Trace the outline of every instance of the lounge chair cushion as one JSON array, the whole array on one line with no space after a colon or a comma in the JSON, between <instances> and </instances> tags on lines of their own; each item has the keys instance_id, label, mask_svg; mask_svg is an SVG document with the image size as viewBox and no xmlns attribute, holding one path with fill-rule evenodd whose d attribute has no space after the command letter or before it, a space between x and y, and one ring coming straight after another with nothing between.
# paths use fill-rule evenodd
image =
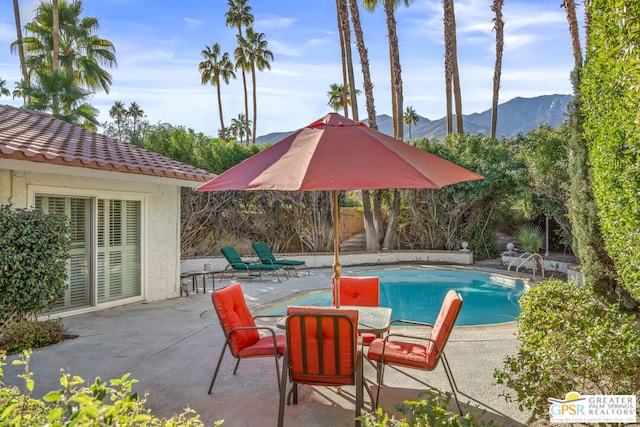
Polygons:
<instances>
[{"instance_id":1,"label":"lounge chair cushion","mask_svg":"<svg viewBox=\"0 0 640 427\"><path fill-rule=\"evenodd\" d=\"M265 356L274 355L273 337L269 335L259 339L257 342L250 346L243 349L238 353L241 358ZM283 354L286 344L286 337L283 333L276 335L276 345L278 354Z\"/></svg>"},{"instance_id":2,"label":"lounge chair cushion","mask_svg":"<svg viewBox=\"0 0 640 427\"><path fill-rule=\"evenodd\" d=\"M225 331L229 331L233 328L251 326L255 326L255 322L246 304L242 290L240 285L236 283L222 289L218 290L212 294L212 300L220 321ZM243 348L254 345L260 338L258 330L241 330L232 332L229 341L232 354L236 357Z\"/></svg>"},{"instance_id":3,"label":"lounge chair cushion","mask_svg":"<svg viewBox=\"0 0 640 427\"><path fill-rule=\"evenodd\" d=\"M415 343L387 341L384 350L384 363L389 364L398 364L404 366L409 366L424 370L430 370L434 368L437 361L436 352L429 354L425 346ZM385 343L384 339L379 338L374 340L370 344L367 356L370 360L377 362L382 362L382 354Z\"/></svg>"},{"instance_id":4,"label":"lounge chair cushion","mask_svg":"<svg viewBox=\"0 0 640 427\"><path fill-rule=\"evenodd\" d=\"M305 265L305 261L299 260L276 259L269 246L264 242L256 242L252 244L252 245L256 253L260 259L263 264L279 264L285 266L300 266Z\"/></svg>"}]
</instances>

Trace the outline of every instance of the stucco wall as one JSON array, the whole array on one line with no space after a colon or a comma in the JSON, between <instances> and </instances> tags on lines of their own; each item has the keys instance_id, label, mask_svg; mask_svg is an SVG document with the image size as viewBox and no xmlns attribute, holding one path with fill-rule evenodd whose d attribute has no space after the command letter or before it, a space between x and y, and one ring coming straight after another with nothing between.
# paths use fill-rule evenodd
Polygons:
<instances>
[{"instance_id":1,"label":"stucco wall","mask_svg":"<svg viewBox=\"0 0 640 427\"><path fill-rule=\"evenodd\" d=\"M136 299L159 300L179 296L180 252L179 248L180 188L173 184L165 185L159 177L155 183L145 177L138 182L136 174L108 173L102 177L79 176L4 169L0 161L0 204L9 204L18 208L32 207L35 193L55 194L71 196L140 200L142 208L142 261L142 297ZM67 168L81 174L83 168Z\"/></svg>"}]
</instances>

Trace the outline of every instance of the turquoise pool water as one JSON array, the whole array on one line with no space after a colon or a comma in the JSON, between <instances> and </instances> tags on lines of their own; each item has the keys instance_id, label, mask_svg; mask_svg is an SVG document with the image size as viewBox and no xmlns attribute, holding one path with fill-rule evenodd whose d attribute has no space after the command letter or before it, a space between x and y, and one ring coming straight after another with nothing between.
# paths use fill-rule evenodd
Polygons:
<instances>
[{"instance_id":1,"label":"turquoise pool water","mask_svg":"<svg viewBox=\"0 0 640 427\"><path fill-rule=\"evenodd\" d=\"M521 313L518 300L526 288L522 280L498 274L464 270L449 270L434 268L399 268L397 269L371 270L359 274L363 276L379 276L381 281L380 305L391 307L393 311L392 318L416 320L433 323L437 316L446 292L450 289L456 289L463 297L463 305L456 325L474 325L493 324L512 321ZM331 291L327 290L301 293L298 298L289 299L280 309L274 309L271 314L284 314L287 305L331 305Z\"/></svg>"}]
</instances>

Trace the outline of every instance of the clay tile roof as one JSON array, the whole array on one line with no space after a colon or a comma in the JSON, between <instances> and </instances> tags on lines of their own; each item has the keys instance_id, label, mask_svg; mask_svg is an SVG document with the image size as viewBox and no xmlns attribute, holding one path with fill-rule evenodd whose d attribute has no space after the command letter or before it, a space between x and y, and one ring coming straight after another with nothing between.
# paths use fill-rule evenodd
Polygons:
<instances>
[{"instance_id":1,"label":"clay tile roof","mask_svg":"<svg viewBox=\"0 0 640 427\"><path fill-rule=\"evenodd\" d=\"M0 158L5 158L120 172L201 182L206 182L215 176L205 171L140 148L128 143L111 139L103 135L80 128L57 119L51 115L0 104Z\"/></svg>"}]
</instances>

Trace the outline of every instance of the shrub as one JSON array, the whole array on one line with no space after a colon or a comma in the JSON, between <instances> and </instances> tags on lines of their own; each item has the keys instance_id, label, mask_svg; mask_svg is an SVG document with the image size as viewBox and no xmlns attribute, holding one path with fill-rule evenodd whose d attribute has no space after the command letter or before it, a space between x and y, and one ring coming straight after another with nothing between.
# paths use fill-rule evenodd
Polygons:
<instances>
[{"instance_id":1,"label":"shrub","mask_svg":"<svg viewBox=\"0 0 640 427\"><path fill-rule=\"evenodd\" d=\"M531 289L520 298L521 311L516 336L520 342L517 355L505 359L503 368L493 373L498 384L505 385L515 391L515 395L505 394L506 401L517 400L520 410L532 410L532 417L539 417L546 413L548 408L547 398L563 398L569 391L576 391L582 394L634 394L639 390L640 358L640 333L636 328L635 318L602 304L588 285L582 287L557 280L551 280Z\"/></svg>"},{"instance_id":2,"label":"shrub","mask_svg":"<svg viewBox=\"0 0 640 427\"><path fill-rule=\"evenodd\" d=\"M59 213L46 214L39 210L12 209L3 204L0 209L0 282L0 328L10 319L17 321L34 318L39 313L49 308L63 295L66 288L66 262L70 255L71 240L69 219L63 214Z\"/></svg>"},{"instance_id":3,"label":"shrub","mask_svg":"<svg viewBox=\"0 0 640 427\"><path fill-rule=\"evenodd\" d=\"M83 386L84 382L82 378L63 373L60 382L63 389L50 392L41 399L34 399L30 395L34 388L34 381L28 367L30 352L26 351L12 364L24 366L24 373L19 376L25 380L26 394L22 394L17 387L5 387L0 381L0 426L56 426L71 425L79 427L108 426L131 427L199 427L204 425L195 411L187 408L181 413L167 419L154 417L144 405L147 397L140 398L136 393L132 393L132 385L138 382L126 374L121 378L103 382L99 377L89 386ZM2 368L6 355L0 351L0 378L2 378ZM223 421L216 421L215 426L221 425Z\"/></svg>"},{"instance_id":4,"label":"shrub","mask_svg":"<svg viewBox=\"0 0 640 427\"><path fill-rule=\"evenodd\" d=\"M60 319L54 319L43 321L33 321L11 322L7 324L3 333L0 347L4 348L10 354L17 353L25 350L45 347L60 342L64 339L64 327Z\"/></svg>"},{"instance_id":5,"label":"shrub","mask_svg":"<svg viewBox=\"0 0 640 427\"><path fill-rule=\"evenodd\" d=\"M478 420L476 414L469 414L462 416L446 409L451 398L450 392L445 396L435 391L427 390L420 395L421 401L405 401L400 405L396 405L396 410L405 416L398 419L383 412L380 407L375 413L366 413L360 417L365 427L469 427L492 426L496 425L493 421L487 422Z\"/></svg>"},{"instance_id":6,"label":"shrub","mask_svg":"<svg viewBox=\"0 0 640 427\"><path fill-rule=\"evenodd\" d=\"M542 247L543 243L543 237L542 230L537 226L530 224L525 224L516 231L515 236L518 241L520 248L526 252L533 253L538 253Z\"/></svg>"}]
</instances>

